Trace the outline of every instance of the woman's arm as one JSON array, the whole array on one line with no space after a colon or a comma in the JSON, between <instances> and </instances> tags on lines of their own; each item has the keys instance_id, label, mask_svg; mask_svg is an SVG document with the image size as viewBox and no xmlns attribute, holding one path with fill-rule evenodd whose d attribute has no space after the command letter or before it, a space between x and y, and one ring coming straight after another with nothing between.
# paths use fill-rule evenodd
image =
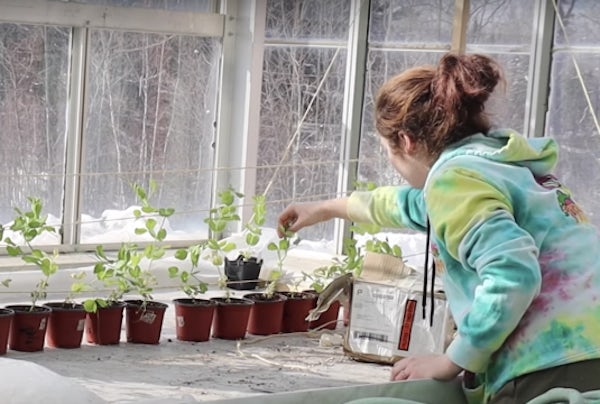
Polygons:
<instances>
[{"instance_id":1,"label":"woman's arm","mask_svg":"<svg viewBox=\"0 0 600 404\"><path fill-rule=\"evenodd\" d=\"M282 229L293 232L296 232L305 227L335 218L339 218L348 220L347 208L348 198L337 198L317 202L313 202L289 205L280 215L278 219L278 230L279 236L282 236Z\"/></svg>"}]
</instances>

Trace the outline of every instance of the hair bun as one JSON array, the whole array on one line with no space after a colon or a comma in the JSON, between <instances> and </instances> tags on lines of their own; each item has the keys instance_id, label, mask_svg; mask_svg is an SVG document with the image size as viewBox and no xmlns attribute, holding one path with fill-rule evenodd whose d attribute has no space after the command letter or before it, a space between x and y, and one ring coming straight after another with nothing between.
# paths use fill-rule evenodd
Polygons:
<instances>
[{"instance_id":1,"label":"hair bun","mask_svg":"<svg viewBox=\"0 0 600 404\"><path fill-rule=\"evenodd\" d=\"M448 53L441 58L437 69L436 76L433 83L434 98L438 100L444 100L453 99L453 102L481 104L485 103L499 82L502 78L501 67L492 59L484 55L478 54L470 54L460 55L452 53ZM447 104L447 102L441 102L441 104Z\"/></svg>"}]
</instances>

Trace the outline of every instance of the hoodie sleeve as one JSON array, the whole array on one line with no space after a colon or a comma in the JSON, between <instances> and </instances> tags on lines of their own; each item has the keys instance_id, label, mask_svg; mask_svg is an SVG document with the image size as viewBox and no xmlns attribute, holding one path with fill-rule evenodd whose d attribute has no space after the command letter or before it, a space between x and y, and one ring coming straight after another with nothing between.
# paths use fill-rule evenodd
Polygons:
<instances>
[{"instance_id":1,"label":"hoodie sleeve","mask_svg":"<svg viewBox=\"0 0 600 404\"><path fill-rule=\"evenodd\" d=\"M423 231L425 228L425 205L422 190L406 186L385 186L376 188L372 191L356 191L351 194L348 201L347 213L351 220L358 223L376 224L382 227L396 228L405 227Z\"/></svg>"},{"instance_id":2,"label":"hoodie sleeve","mask_svg":"<svg viewBox=\"0 0 600 404\"><path fill-rule=\"evenodd\" d=\"M492 354L500 347L515 328L541 288L541 273L538 261L538 250L532 237L515 222L510 198L497 187L487 182L475 171L455 168L446 170L429 183L427 197L430 218L437 240L449 256L443 259L459 262L457 273L451 275L461 280L461 271L476 271L478 282L474 285L458 285L462 290L467 289L468 298L467 307L461 307L463 315L457 322L458 335L448 348L447 355L458 365L476 373L485 369Z\"/></svg>"}]
</instances>

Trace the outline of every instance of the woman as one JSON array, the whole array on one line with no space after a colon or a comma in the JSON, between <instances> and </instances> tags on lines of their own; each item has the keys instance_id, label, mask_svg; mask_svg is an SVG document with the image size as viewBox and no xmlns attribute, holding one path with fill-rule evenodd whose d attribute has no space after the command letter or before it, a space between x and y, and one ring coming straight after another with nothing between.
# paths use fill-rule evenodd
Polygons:
<instances>
[{"instance_id":1,"label":"woman","mask_svg":"<svg viewBox=\"0 0 600 404\"><path fill-rule=\"evenodd\" d=\"M369 192L354 192L349 197L289 206L280 214L279 225L293 232L322 221L338 218L390 227L402 227L431 232L432 249L458 333L444 354L404 358L393 365L391 380L426 378L450 380L462 373L467 395L477 402L504 403L523 403L555 387L568 387L581 391L600 389L600 263L595 255L600 249L599 235L573 200L570 192L551 173L557 161L557 144L550 138L526 139L513 130L492 130L484 105L503 77L500 66L488 56L445 54L437 65L412 68L391 79L382 86L376 98L375 111L376 127L391 164L410 185L395 187L381 187Z\"/></svg>"}]
</instances>

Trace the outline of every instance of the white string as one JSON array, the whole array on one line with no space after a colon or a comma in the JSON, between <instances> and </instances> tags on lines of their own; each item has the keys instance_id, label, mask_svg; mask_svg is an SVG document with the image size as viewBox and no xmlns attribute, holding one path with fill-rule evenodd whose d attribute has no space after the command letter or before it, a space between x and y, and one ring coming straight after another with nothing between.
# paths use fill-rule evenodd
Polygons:
<instances>
[{"instance_id":1,"label":"white string","mask_svg":"<svg viewBox=\"0 0 600 404\"><path fill-rule=\"evenodd\" d=\"M584 96L588 105L597 133L600 134L600 124L597 117L595 112L586 86L578 63L572 51L569 52L569 53L573 62L576 73L581 86L583 91ZM557 1L553 0L553 4L557 20L562 30L567 47L571 48L566 29L559 11Z\"/></svg>"}]
</instances>

